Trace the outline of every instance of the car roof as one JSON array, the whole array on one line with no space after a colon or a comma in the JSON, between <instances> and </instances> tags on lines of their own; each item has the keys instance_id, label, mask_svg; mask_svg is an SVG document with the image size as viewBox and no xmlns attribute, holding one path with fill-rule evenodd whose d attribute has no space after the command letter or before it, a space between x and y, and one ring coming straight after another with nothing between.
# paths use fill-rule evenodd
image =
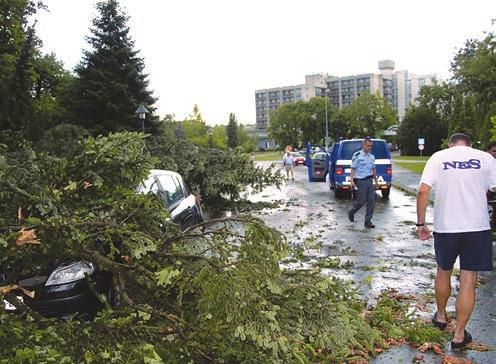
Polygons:
<instances>
[{"instance_id":1,"label":"car roof","mask_svg":"<svg viewBox=\"0 0 496 364\"><path fill-rule=\"evenodd\" d=\"M156 169L151 169L148 178L149 178L153 176L166 175L170 175L175 176L179 178L181 178L181 175L178 173L173 171Z\"/></svg>"},{"instance_id":2,"label":"car roof","mask_svg":"<svg viewBox=\"0 0 496 364\"><path fill-rule=\"evenodd\" d=\"M151 191L151 187L154 181L153 178L157 176L165 175L177 177L181 182L183 180L182 179L181 175L176 172L166 170L152 169L149 174L147 178L143 181L142 181L138 187L138 191L143 193L147 193Z\"/></svg>"}]
</instances>

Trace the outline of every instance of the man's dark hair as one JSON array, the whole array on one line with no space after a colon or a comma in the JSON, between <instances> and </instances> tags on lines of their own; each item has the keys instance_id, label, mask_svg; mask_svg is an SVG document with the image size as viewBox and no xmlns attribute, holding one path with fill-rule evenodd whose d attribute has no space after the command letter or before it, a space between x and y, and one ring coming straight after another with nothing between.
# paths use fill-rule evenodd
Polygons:
<instances>
[{"instance_id":1,"label":"man's dark hair","mask_svg":"<svg viewBox=\"0 0 496 364\"><path fill-rule=\"evenodd\" d=\"M372 138L369 136L365 136L367 137L364 137L363 143L368 142L372 142Z\"/></svg>"},{"instance_id":2,"label":"man's dark hair","mask_svg":"<svg viewBox=\"0 0 496 364\"><path fill-rule=\"evenodd\" d=\"M460 141L462 141L468 146L472 145L471 144L471 141L469 136L463 133L454 133L456 134L452 134L449 139L449 144L456 144Z\"/></svg>"},{"instance_id":3,"label":"man's dark hair","mask_svg":"<svg viewBox=\"0 0 496 364\"><path fill-rule=\"evenodd\" d=\"M488 151L492 148L496 146L496 141L492 141L488 143L486 150Z\"/></svg>"}]
</instances>

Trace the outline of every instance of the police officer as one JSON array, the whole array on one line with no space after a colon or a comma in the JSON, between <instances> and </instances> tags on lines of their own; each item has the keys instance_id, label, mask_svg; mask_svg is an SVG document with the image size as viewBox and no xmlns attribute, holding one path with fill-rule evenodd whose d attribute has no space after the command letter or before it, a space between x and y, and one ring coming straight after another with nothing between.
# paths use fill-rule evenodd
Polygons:
<instances>
[{"instance_id":1,"label":"police officer","mask_svg":"<svg viewBox=\"0 0 496 364\"><path fill-rule=\"evenodd\" d=\"M367 136L363 141L362 149L354 154L352 158L350 175L352 188L358 190L358 196L353 202L353 207L348 212L348 217L351 222L354 222L354 214L366 203L365 227L370 228L374 228L375 226L371 220L373 215L375 203L375 184L377 179L375 165L375 157L371 153L373 141Z\"/></svg>"}]
</instances>

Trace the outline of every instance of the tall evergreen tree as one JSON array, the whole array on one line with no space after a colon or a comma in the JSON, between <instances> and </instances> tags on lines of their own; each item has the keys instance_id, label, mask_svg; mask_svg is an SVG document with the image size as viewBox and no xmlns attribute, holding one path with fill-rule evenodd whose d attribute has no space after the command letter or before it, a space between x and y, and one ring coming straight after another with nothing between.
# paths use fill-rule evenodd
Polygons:
<instances>
[{"instance_id":1,"label":"tall evergreen tree","mask_svg":"<svg viewBox=\"0 0 496 364\"><path fill-rule=\"evenodd\" d=\"M234 148L238 146L239 145L238 132L238 127L235 114L230 112L229 117L229 122L227 126L226 127L226 132L228 141L228 145L230 148Z\"/></svg>"},{"instance_id":2,"label":"tall evergreen tree","mask_svg":"<svg viewBox=\"0 0 496 364\"><path fill-rule=\"evenodd\" d=\"M89 130L94 134L106 134L110 132L121 130L141 130L141 125L138 121L135 112L138 105L143 103L150 112L145 123L146 132L156 133L157 129L157 118L152 115L155 100L148 88L147 75L143 73L144 69L144 60L138 56L138 51L134 50L134 43L129 36L128 17L121 8L117 0L108 0L97 3L98 16L93 20L93 26L90 30L91 35L86 38L92 50L84 52L83 60L76 68L77 77L74 109L78 124Z\"/></svg>"},{"instance_id":3,"label":"tall evergreen tree","mask_svg":"<svg viewBox=\"0 0 496 364\"><path fill-rule=\"evenodd\" d=\"M8 130L23 131L27 126L32 110L32 104L31 89L35 75L33 68L33 60L39 52L40 41L35 34L34 27L30 23L30 19L42 5L34 1L24 0L12 0L8 1L2 0L0 4L0 130Z\"/></svg>"}]
</instances>

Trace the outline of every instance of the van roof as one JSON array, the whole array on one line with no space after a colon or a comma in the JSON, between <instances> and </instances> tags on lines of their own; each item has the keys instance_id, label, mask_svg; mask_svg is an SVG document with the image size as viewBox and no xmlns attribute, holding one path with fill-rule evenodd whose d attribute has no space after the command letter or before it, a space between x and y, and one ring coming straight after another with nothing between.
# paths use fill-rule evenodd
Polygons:
<instances>
[{"instance_id":1,"label":"van roof","mask_svg":"<svg viewBox=\"0 0 496 364\"><path fill-rule=\"evenodd\" d=\"M364 142L362 141L366 138L358 138L356 139L344 139L337 142L336 143L346 142L359 141ZM369 139L373 141L374 142L385 142L387 141L383 139L371 138Z\"/></svg>"}]
</instances>

